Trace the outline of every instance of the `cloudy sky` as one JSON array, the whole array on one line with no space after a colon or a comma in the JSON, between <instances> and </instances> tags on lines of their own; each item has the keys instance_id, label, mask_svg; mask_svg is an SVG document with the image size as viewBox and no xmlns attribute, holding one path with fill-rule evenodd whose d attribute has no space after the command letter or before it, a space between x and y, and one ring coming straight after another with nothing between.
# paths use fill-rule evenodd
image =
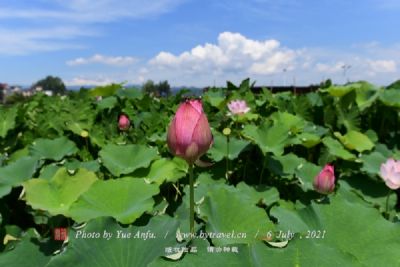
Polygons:
<instances>
[{"instance_id":1,"label":"cloudy sky","mask_svg":"<svg viewBox=\"0 0 400 267\"><path fill-rule=\"evenodd\" d=\"M259 85L282 85L319 83L322 79L331 78L337 83L362 79L384 85L400 78L400 20L398 16L400 9L400 1L394 0L164 0L17 0L0 0L0 82L29 85L48 75L60 76L68 85L96 85L114 82L124 82L140 84L149 79L156 81L167 80L174 86L195 86L224 85L228 79L236 83L248 76Z\"/></svg>"}]
</instances>

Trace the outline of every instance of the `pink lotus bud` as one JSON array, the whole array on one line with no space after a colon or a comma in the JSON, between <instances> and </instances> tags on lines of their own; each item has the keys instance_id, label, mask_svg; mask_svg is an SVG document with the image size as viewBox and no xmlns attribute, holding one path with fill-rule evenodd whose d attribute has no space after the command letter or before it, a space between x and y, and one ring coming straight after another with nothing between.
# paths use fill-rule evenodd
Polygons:
<instances>
[{"instance_id":1,"label":"pink lotus bud","mask_svg":"<svg viewBox=\"0 0 400 267\"><path fill-rule=\"evenodd\" d=\"M186 100L185 102L181 103L169 127L167 138L168 146L171 152L175 155L181 157L186 160L189 164L193 164L200 156L207 152L213 142L213 138L207 118L203 110L201 100Z\"/></svg>"},{"instance_id":2,"label":"pink lotus bud","mask_svg":"<svg viewBox=\"0 0 400 267\"><path fill-rule=\"evenodd\" d=\"M381 165L380 170L380 174L383 179L388 187L391 189L395 190L399 188L400 188L400 161L397 161L391 158Z\"/></svg>"},{"instance_id":3,"label":"pink lotus bud","mask_svg":"<svg viewBox=\"0 0 400 267\"><path fill-rule=\"evenodd\" d=\"M227 104L228 108L232 114L244 114L250 111L250 109L247 105L246 101L242 100L233 100Z\"/></svg>"},{"instance_id":4,"label":"pink lotus bud","mask_svg":"<svg viewBox=\"0 0 400 267\"><path fill-rule=\"evenodd\" d=\"M125 131L126 130L130 127L130 123L129 118L125 115L123 114L119 116L118 126L121 131Z\"/></svg>"},{"instance_id":5,"label":"pink lotus bud","mask_svg":"<svg viewBox=\"0 0 400 267\"><path fill-rule=\"evenodd\" d=\"M313 182L314 189L318 192L322 194L328 194L333 192L335 187L335 181L334 166L327 164L322 170L314 179L314 184Z\"/></svg>"}]
</instances>

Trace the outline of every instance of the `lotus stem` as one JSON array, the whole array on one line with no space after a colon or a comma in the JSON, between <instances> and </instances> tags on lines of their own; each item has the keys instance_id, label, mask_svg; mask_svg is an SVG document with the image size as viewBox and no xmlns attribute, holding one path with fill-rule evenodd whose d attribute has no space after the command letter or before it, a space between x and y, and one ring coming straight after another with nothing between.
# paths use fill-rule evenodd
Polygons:
<instances>
[{"instance_id":1,"label":"lotus stem","mask_svg":"<svg viewBox=\"0 0 400 267\"><path fill-rule=\"evenodd\" d=\"M388 220L390 216L389 215L389 200L391 192L390 188L386 198L386 203L385 214L387 217Z\"/></svg>"},{"instance_id":2,"label":"lotus stem","mask_svg":"<svg viewBox=\"0 0 400 267\"><path fill-rule=\"evenodd\" d=\"M190 232L193 236L194 234L194 187L193 168L193 164L190 164L189 167L189 174L190 192Z\"/></svg>"},{"instance_id":3,"label":"lotus stem","mask_svg":"<svg viewBox=\"0 0 400 267\"><path fill-rule=\"evenodd\" d=\"M230 138L229 140L229 135L227 135L227 142L226 157L226 178L228 181L229 177L229 144Z\"/></svg>"}]
</instances>

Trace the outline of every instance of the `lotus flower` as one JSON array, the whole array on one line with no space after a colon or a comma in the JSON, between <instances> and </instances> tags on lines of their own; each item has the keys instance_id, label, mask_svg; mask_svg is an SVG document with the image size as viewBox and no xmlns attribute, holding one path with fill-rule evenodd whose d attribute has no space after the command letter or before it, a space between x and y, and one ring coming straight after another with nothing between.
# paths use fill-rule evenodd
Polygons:
<instances>
[{"instance_id":1,"label":"lotus flower","mask_svg":"<svg viewBox=\"0 0 400 267\"><path fill-rule=\"evenodd\" d=\"M119 115L118 126L121 131L125 131L129 129L130 125L130 123L129 119L126 115L122 114L120 116Z\"/></svg>"},{"instance_id":2,"label":"lotus flower","mask_svg":"<svg viewBox=\"0 0 400 267\"><path fill-rule=\"evenodd\" d=\"M335 181L334 166L327 164L317 176L315 177L313 185L315 190L318 192L322 194L327 194L332 193L335 187Z\"/></svg>"},{"instance_id":3,"label":"lotus flower","mask_svg":"<svg viewBox=\"0 0 400 267\"><path fill-rule=\"evenodd\" d=\"M233 100L227 104L228 108L229 109L231 114L244 114L250 111L250 109L247 105L246 101L242 100Z\"/></svg>"},{"instance_id":4,"label":"lotus flower","mask_svg":"<svg viewBox=\"0 0 400 267\"><path fill-rule=\"evenodd\" d=\"M380 170L380 174L383 179L388 187L391 189L395 190L399 188L400 188L400 161L397 161L391 158L381 165Z\"/></svg>"},{"instance_id":5,"label":"lotus flower","mask_svg":"<svg viewBox=\"0 0 400 267\"><path fill-rule=\"evenodd\" d=\"M167 137L168 147L173 154L186 160L189 164L193 164L200 156L207 152L213 142L213 139L208 121L203 109L201 100L186 100L185 102L181 103L169 127Z\"/></svg>"}]
</instances>

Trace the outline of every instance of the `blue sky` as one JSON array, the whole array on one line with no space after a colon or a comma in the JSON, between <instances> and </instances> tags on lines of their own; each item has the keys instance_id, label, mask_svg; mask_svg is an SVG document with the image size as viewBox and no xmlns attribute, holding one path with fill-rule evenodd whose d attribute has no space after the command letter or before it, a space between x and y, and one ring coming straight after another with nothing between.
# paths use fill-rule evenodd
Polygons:
<instances>
[{"instance_id":1,"label":"blue sky","mask_svg":"<svg viewBox=\"0 0 400 267\"><path fill-rule=\"evenodd\" d=\"M67 85L99 85L114 82L141 84L149 79L156 81L167 80L174 86L192 86L224 85L228 79L237 83L248 76L259 85L309 84L316 83L330 77L337 83L364 79L382 86L400 78L400 20L398 16L400 9L400 0L285 0L151 0L93 0L1 0L0 11L0 82L29 85L48 75L60 76Z\"/></svg>"}]
</instances>

